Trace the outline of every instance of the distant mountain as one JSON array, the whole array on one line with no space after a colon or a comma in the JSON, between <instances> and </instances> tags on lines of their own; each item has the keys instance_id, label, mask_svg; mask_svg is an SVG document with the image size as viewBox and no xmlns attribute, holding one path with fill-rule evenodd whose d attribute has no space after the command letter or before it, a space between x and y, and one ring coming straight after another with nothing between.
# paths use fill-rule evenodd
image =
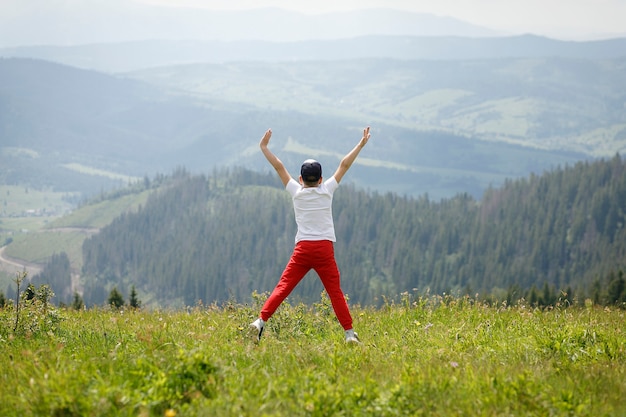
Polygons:
<instances>
[{"instance_id":1,"label":"distant mountain","mask_svg":"<svg viewBox=\"0 0 626 417\"><path fill-rule=\"evenodd\" d=\"M397 60L387 59L323 61L261 62L238 62L219 64L198 64L156 68L127 74L135 78L193 95L279 110L294 110L311 115L343 116L358 120L367 120L374 125L402 127L414 132L438 132L490 143L512 143L532 148L610 157L616 152L626 152L626 114L624 110L624 74L626 59L598 60L567 58L503 58L499 59L445 60ZM388 160L410 164L413 153L389 155ZM382 149L380 155L386 155L387 149Z\"/></svg>"},{"instance_id":2,"label":"distant mountain","mask_svg":"<svg viewBox=\"0 0 626 417\"><path fill-rule=\"evenodd\" d=\"M37 46L0 48L0 56L44 59L82 68L108 72L124 72L153 67L203 62L212 63L247 61L281 62L388 58L406 60L453 60L556 57L586 59L610 59L626 57L626 38L582 42L562 41L530 35L522 36L480 38L449 36L364 36L344 39L277 42L244 40L240 41L190 41L159 40L70 46Z\"/></svg>"},{"instance_id":3,"label":"distant mountain","mask_svg":"<svg viewBox=\"0 0 626 417\"><path fill-rule=\"evenodd\" d=\"M148 158L155 156L150 151L159 147L167 152L169 140L160 135L149 135L139 129L132 129L138 120L123 115L131 115L151 103L156 107L164 100L164 94L157 89L144 83L113 77L103 74L36 60L0 60L0 119L0 145L9 147L32 148L44 154L59 152L69 156L79 154L91 154L97 159L121 162L129 155L143 154ZM154 118L153 125L160 119ZM150 146L145 146L148 139Z\"/></svg>"},{"instance_id":4,"label":"distant mountain","mask_svg":"<svg viewBox=\"0 0 626 417\"><path fill-rule=\"evenodd\" d=\"M368 35L441 36L468 36L473 37L502 35L502 33L473 25L453 18L385 9L371 9L313 15L272 8L241 11L214 11L201 8L162 7L121 0L98 1L66 0L31 0L11 7L0 5L0 47L10 47L36 45L71 45L135 41L154 39L165 40L218 40L227 41L252 39L272 42L351 38Z\"/></svg>"},{"instance_id":5,"label":"distant mountain","mask_svg":"<svg viewBox=\"0 0 626 417\"><path fill-rule=\"evenodd\" d=\"M427 193L433 198L447 197L466 191L479 199L487 186L591 157L579 152L540 149L525 145L494 140L484 141L458 134L448 127L426 128L409 120L397 124L382 113L394 108L376 101L382 98L399 106L414 87L394 85L421 67L390 67L387 61L343 61L324 66L316 62L302 63L291 76L316 75L294 89L289 77L274 68L252 63L235 67L224 66L163 69L158 73L134 74L152 83L28 59L0 59L0 179L3 183L47 187L60 191L80 191L90 195L123 176L148 177L184 166L194 172L207 172L219 167L241 166L265 172L269 169L258 149L258 140L268 126L274 129L273 147L295 175L302 160L309 156L316 157L332 170L342 156L354 146L364 125L371 122L375 139L353 169L349 180L364 188L416 196ZM428 93L431 84L422 85L425 96L416 102L438 106L460 100L444 76L433 93ZM339 95L353 91L360 102L341 104ZM257 83L252 79L241 80L230 81L237 71L258 76ZM171 84L178 76L183 83L198 82L195 89ZM476 73L466 71L466 78L460 79L449 73L457 82L467 83ZM497 101L488 112L495 124ZM361 97L362 88L371 89L373 97ZM494 74L479 72L481 79L489 80ZM397 117L413 110L401 106ZM328 106L325 112L310 106ZM426 66L419 71L439 71ZM505 126L511 121L506 117L501 123ZM398 74L387 78L393 68ZM581 101L589 98L581 92ZM274 105L263 98L275 100Z\"/></svg>"}]
</instances>

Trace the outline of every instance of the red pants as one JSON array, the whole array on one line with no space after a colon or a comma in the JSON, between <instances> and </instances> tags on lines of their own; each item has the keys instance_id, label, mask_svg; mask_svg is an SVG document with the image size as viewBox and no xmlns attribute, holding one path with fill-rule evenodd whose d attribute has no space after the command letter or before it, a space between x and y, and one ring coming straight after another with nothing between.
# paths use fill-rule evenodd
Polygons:
<instances>
[{"instance_id":1,"label":"red pants","mask_svg":"<svg viewBox=\"0 0 626 417\"><path fill-rule=\"evenodd\" d=\"M266 322L307 273L312 269L318 274L331 301L336 316L344 330L352 329L352 320L346 300L340 286L340 274L335 260L333 242L326 240L320 241L301 241L296 244L291 258L286 266L278 283L262 308L260 316Z\"/></svg>"}]
</instances>

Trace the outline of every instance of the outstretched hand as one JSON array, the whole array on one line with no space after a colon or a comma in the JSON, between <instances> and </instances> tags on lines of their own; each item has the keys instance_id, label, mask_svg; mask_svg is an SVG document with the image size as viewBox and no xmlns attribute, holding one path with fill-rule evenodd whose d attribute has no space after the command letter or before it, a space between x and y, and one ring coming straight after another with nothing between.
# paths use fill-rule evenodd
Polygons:
<instances>
[{"instance_id":1,"label":"outstretched hand","mask_svg":"<svg viewBox=\"0 0 626 417\"><path fill-rule=\"evenodd\" d=\"M351 166L359 154L361 150L367 143L370 138L370 127L368 127L363 130L363 135L358 144L347 154L343 158L334 174L335 180L339 183L347 171Z\"/></svg>"},{"instance_id":2,"label":"outstretched hand","mask_svg":"<svg viewBox=\"0 0 626 417\"><path fill-rule=\"evenodd\" d=\"M369 126L363 130L363 134L362 138L360 142L361 147L363 147L367 143L370 138L370 128Z\"/></svg>"},{"instance_id":3,"label":"outstretched hand","mask_svg":"<svg viewBox=\"0 0 626 417\"><path fill-rule=\"evenodd\" d=\"M260 145L261 151L268 161L273 167L277 172L284 186L291 180L291 176L278 157L275 156L268 146L272 133L271 129L268 129L260 141Z\"/></svg>"},{"instance_id":4,"label":"outstretched hand","mask_svg":"<svg viewBox=\"0 0 626 417\"><path fill-rule=\"evenodd\" d=\"M271 137L272 133L271 129L268 129L265 133L261 140L259 145L262 147L268 145Z\"/></svg>"}]
</instances>

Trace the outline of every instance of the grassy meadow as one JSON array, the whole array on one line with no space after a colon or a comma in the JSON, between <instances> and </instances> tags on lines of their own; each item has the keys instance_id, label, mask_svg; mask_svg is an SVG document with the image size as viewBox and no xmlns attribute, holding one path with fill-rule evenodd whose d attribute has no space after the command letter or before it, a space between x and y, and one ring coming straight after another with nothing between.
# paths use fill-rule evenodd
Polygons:
<instances>
[{"instance_id":1,"label":"grassy meadow","mask_svg":"<svg viewBox=\"0 0 626 417\"><path fill-rule=\"evenodd\" d=\"M0 409L1 415L78 416L422 416L626 416L626 337L624 328L625 310L588 307L538 310L525 306L489 306L468 298L416 297L405 293L399 302L389 302L379 309L354 306L352 312L362 345L346 345L326 296L312 306L284 303L269 323L260 344L249 339L246 326L254 319L265 295L254 295L252 305L197 306L178 311L97 309L82 311L54 309L39 302L22 306L19 316L11 305L0 310L0 367Z\"/></svg>"}]
</instances>

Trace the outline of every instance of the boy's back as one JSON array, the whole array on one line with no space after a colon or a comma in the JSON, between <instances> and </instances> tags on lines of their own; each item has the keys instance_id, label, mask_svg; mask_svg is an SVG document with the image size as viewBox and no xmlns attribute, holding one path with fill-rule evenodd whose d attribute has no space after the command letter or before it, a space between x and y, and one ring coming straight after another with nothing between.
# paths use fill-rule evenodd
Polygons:
<instances>
[{"instance_id":1,"label":"boy's back","mask_svg":"<svg viewBox=\"0 0 626 417\"><path fill-rule=\"evenodd\" d=\"M295 239L296 243L302 240L329 240L335 243L336 239L332 214L332 202L334 191L338 188L338 184L334 176L316 187L304 187L293 179L288 182L286 188L292 197L296 223L297 223L298 229Z\"/></svg>"}]
</instances>

